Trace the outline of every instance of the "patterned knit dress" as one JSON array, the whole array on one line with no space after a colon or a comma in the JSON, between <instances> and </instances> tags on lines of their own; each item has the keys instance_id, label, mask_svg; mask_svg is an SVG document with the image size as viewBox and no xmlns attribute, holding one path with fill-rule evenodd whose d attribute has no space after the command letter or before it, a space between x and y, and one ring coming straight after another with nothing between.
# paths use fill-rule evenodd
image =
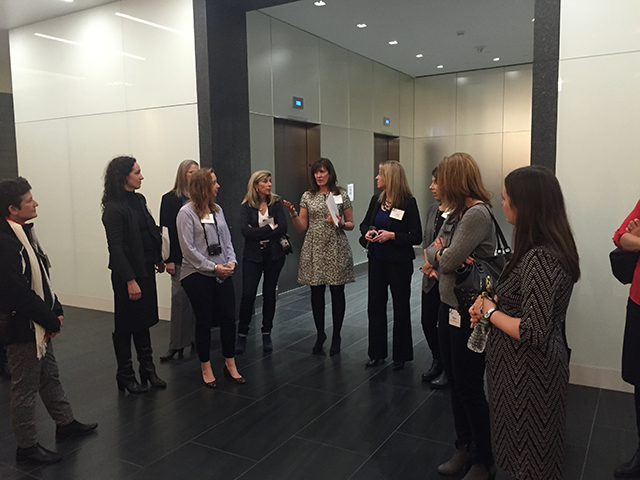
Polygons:
<instances>
[{"instance_id":1,"label":"patterned knit dress","mask_svg":"<svg viewBox=\"0 0 640 480\"><path fill-rule=\"evenodd\" d=\"M569 374L569 360L562 333L562 328L574 283L570 275L564 270L555 256L547 248L540 247L529 250L508 277L497 286L499 310L510 316L521 319L519 342L495 327L490 332L486 353L486 360L491 414L493 451L498 464L517 479L530 479L561 480L562 476L566 399Z\"/></svg>"}]
</instances>

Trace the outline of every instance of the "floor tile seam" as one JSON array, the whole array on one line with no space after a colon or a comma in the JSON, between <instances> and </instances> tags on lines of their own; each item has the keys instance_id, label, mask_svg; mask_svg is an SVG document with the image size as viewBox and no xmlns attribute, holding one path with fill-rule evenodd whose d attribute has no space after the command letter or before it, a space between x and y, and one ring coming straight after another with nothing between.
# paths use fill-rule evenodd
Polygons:
<instances>
[{"instance_id":1,"label":"floor tile seam","mask_svg":"<svg viewBox=\"0 0 640 480\"><path fill-rule=\"evenodd\" d=\"M308 386L291 383L293 380L291 381L286 383L285 385L310 391L315 392L326 394L330 394L332 395L341 397L338 401L338 402L347 397L348 395L339 394L332 392L315 388L309 387Z\"/></svg>"},{"instance_id":2,"label":"floor tile seam","mask_svg":"<svg viewBox=\"0 0 640 480\"><path fill-rule=\"evenodd\" d=\"M602 393L602 389L599 389L597 398L596 405L594 412L590 431L588 437L585 454L585 458L584 458L580 476L580 479L583 479L586 471L587 460L589 453L593 436L593 432L595 427L597 415L599 409L599 405Z\"/></svg>"},{"instance_id":3,"label":"floor tile seam","mask_svg":"<svg viewBox=\"0 0 640 480\"><path fill-rule=\"evenodd\" d=\"M194 440L190 440L192 441L186 442L192 444L206 448L209 450L218 452L238 458L249 461L254 463L251 468L260 462L262 460L258 460L251 458L232 452L218 448L214 447L198 442Z\"/></svg>"},{"instance_id":4,"label":"floor tile seam","mask_svg":"<svg viewBox=\"0 0 640 480\"><path fill-rule=\"evenodd\" d=\"M401 435L433 443L440 445L452 446L452 444L448 442L445 442L437 440L431 438L427 438L422 436L408 433L400 431L396 432L400 435Z\"/></svg>"},{"instance_id":5,"label":"floor tile seam","mask_svg":"<svg viewBox=\"0 0 640 480\"><path fill-rule=\"evenodd\" d=\"M346 448L327 443L321 442L311 439L305 438L296 434L290 438L295 438L301 440L312 443L316 445L320 445L328 447L345 452L359 455L368 460L368 455L358 451L346 449Z\"/></svg>"}]
</instances>

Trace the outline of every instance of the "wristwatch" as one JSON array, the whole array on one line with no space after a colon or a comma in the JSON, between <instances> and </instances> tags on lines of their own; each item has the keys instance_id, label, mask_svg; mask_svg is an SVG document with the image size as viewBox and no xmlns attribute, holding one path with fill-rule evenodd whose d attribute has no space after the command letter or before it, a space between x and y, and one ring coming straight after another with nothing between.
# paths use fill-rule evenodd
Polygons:
<instances>
[{"instance_id":1,"label":"wristwatch","mask_svg":"<svg viewBox=\"0 0 640 480\"><path fill-rule=\"evenodd\" d=\"M482 318L485 320L490 321L490 318L492 314L496 311L496 308L492 308L490 309L482 315Z\"/></svg>"}]
</instances>

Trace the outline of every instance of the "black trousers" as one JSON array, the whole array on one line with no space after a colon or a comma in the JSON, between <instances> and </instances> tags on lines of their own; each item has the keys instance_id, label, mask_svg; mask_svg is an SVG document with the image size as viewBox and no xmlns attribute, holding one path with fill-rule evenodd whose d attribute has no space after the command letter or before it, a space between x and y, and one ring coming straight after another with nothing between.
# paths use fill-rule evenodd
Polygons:
<instances>
[{"instance_id":1,"label":"black trousers","mask_svg":"<svg viewBox=\"0 0 640 480\"><path fill-rule=\"evenodd\" d=\"M440 362L441 356L438 333L438 321L440 304L439 285L437 282L428 292L422 291L421 314L421 322L425 338L431 351L434 360Z\"/></svg>"},{"instance_id":2,"label":"black trousers","mask_svg":"<svg viewBox=\"0 0 640 480\"><path fill-rule=\"evenodd\" d=\"M210 361L211 335L211 327L220 326L220 337L222 349L222 353L225 358L234 358L235 332L235 292L231 278L227 278L224 282L220 283L213 277L206 276L199 273L193 273L182 280L182 285L190 300L196 317L195 338L196 347L200 362L206 362Z\"/></svg>"},{"instance_id":3,"label":"black trousers","mask_svg":"<svg viewBox=\"0 0 640 480\"><path fill-rule=\"evenodd\" d=\"M271 259L271 250L268 248L262 250L263 254L263 262L256 262L248 260L243 260L242 271L243 276L242 283L243 287L239 315L239 324L238 333L245 336L248 334L259 283L263 273L264 277L262 292L263 301L262 322L262 334L269 334L272 329L276 306L276 291L278 279L285 262L285 255L275 261Z\"/></svg>"},{"instance_id":4,"label":"black trousers","mask_svg":"<svg viewBox=\"0 0 640 480\"><path fill-rule=\"evenodd\" d=\"M387 357L387 311L388 291L390 287L392 297L394 318L393 329L393 360L400 362L411 361L413 357L413 344L412 340L410 306L411 280L413 272L413 261L399 263L370 258L368 264L368 301L369 339L368 355L372 359L383 359Z\"/></svg>"},{"instance_id":5,"label":"black trousers","mask_svg":"<svg viewBox=\"0 0 640 480\"><path fill-rule=\"evenodd\" d=\"M488 404L484 390L485 356L468 349L467 342L472 330L468 311L461 315L461 328L449 325L449 305L442 302L440 306L438 331L441 352L444 369L451 387L451 399L458 444L470 445L473 464L481 463L488 467L494 463L491 448L490 417Z\"/></svg>"}]
</instances>

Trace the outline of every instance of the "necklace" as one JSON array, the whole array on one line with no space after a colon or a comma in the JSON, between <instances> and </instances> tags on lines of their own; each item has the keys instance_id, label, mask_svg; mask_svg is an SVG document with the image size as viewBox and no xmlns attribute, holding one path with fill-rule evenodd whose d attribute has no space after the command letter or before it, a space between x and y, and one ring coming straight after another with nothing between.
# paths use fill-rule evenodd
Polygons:
<instances>
[{"instance_id":1,"label":"necklace","mask_svg":"<svg viewBox=\"0 0 640 480\"><path fill-rule=\"evenodd\" d=\"M384 211L388 211L391 209L392 205L388 200L384 200L386 201L381 205L382 210Z\"/></svg>"}]
</instances>

